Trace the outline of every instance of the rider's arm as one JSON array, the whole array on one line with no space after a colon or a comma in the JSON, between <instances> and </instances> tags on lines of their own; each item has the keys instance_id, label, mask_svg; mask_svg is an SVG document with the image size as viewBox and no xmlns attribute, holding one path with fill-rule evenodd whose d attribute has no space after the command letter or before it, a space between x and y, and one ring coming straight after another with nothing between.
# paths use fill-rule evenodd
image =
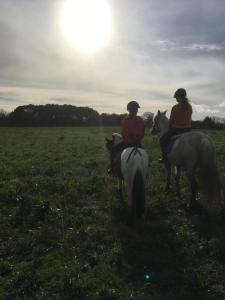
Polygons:
<instances>
[{"instance_id":1,"label":"rider's arm","mask_svg":"<svg viewBox=\"0 0 225 300\"><path fill-rule=\"evenodd\" d=\"M129 141L129 133L127 125L126 118L124 118L122 122L122 127L121 132L123 139L123 141L126 145Z\"/></svg>"},{"instance_id":2,"label":"rider's arm","mask_svg":"<svg viewBox=\"0 0 225 300\"><path fill-rule=\"evenodd\" d=\"M143 119L139 117L138 128L138 133L137 138L140 140L144 137L145 131L144 123Z\"/></svg>"},{"instance_id":3,"label":"rider's arm","mask_svg":"<svg viewBox=\"0 0 225 300\"><path fill-rule=\"evenodd\" d=\"M169 120L169 127L171 128L174 123L176 116L176 112L174 107L172 107L172 108Z\"/></svg>"}]
</instances>

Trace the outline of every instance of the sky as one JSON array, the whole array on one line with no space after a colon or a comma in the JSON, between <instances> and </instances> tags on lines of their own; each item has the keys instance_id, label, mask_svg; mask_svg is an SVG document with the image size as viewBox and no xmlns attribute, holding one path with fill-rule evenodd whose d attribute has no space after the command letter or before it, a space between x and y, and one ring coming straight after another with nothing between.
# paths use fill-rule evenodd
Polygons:
<instances>
[{"instance_id":1,"label":"sky","mask_svg":"<svg viewBox=\"0 0 225 300\"><path fill-rule=\"evenodd\" d=\"M202 119L207 116L225 117L225 0L107 0L107 6L110 10L111 30L106 44L92 52L83 51L76 46L68 36L62 27L62 16L65 5L65 0L0 0L0 109L10 112L20 105L37 104L67 104L90 107L101 113L126 113L126 103L132 100L138 101L141 107L139 113L150 112L156 113L158 109L170 111L175 102L173 95L177 88L185 88L189 99L193 107L193 120ZM88 14L90 20L91 7Z\"/></svg>"}]
</instances>

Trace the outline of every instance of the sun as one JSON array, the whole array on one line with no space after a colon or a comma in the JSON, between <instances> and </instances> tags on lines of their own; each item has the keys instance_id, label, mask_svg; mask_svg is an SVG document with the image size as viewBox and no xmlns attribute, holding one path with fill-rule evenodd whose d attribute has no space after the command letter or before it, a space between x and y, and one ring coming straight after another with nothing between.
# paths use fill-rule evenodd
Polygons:
<instances>
[{"instance_id":1,"label":"sun","mask_svg":"<svg viewBox=\"0 0 225 300\"><path fill-rule=\"evenodd\" d=\"M88 52L92 52L97 50L107 45L109 42L112 31L112 19L111 10L109 5L106 0L67 0L64 5L62 13L61 22L62 27L64 32L71 42L78 48L82 51Z\"/></svg>"}]
</instances>

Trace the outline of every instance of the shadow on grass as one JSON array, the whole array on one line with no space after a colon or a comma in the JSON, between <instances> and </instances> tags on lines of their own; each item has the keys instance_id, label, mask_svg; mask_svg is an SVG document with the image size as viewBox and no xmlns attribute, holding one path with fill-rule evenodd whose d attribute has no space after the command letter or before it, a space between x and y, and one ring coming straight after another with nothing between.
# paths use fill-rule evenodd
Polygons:
<instances>
[{"instance_id":1,"label":"shadow on grass","mask_svg":"<svg viewBox=\"0 0 225 300\"><path fill-rule=\"evenodd\" d=\"M204 212L203 214L198 216L194 216L191 218L196 230L199 234L200 238L204 239L210 244L209 249L210 254L215 256L219 262L225 266L225 212L219 215L215 215Z\"/></svg>"},{"instance_id":2,"label":"shadow on grass","mask_svg":"<svg viewBox=\"0 0 225 300\"><path fill-rule=\"evenodd\" d=\"M133 226L126 225L127 213L127 209L126 205L120 204L114 207L113 216L113 225L121 244L122 250L121 264L119 267L121 273L125 279L137 294L135 299L207 299L207 291L199 287L195 274L191 269L189 265L189 259L184 252L180 241L177 237L177 235L170 223L171 221L168 216L170 213L164 206L151 208L149 206L145 217Z\"/></svg>"}]
</instances>

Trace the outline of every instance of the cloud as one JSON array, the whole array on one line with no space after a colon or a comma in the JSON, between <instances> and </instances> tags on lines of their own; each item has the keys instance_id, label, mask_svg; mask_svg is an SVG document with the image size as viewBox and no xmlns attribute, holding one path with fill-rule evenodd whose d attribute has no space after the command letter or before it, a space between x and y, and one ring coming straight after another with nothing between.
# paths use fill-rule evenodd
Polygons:
<instances>
[{"instance_id":1,"label":"cloud","mask_svg":"<svg viewBox=\"0 0 225 300\"><path fill-rule=\"evenodd\" d=\"M225 102L223 102L219 104L218 107L221 108L225 108Z\"/></svg>"},{"instance_id":2,"label":"cloud","mask_svg":"<svg viewBox=\"0 0 225 300\"><path fill-rule=\"evenodd\" d=\"M223 42L224 43L212 44L198 44L196 43L189 45L181 47L180 49L184 49L192 51L223 51L225 50L225 43Z\"/></svg>"},{"instance_id":3,"label":"cloud","mask_svg":"<svg viewBox=\"0 0 225 300\"><path fill-rule=\"evenodd\" d=\"M174 50L181 51L186 51L199 52L197 51L204 52L210 52L221 51L225 51L225 42L218 43L204 44L196 43L188 44L184 45L184 43L180 44L173 41L165 40L156 40L151 43L152 46L154 46L160 50L165 51L176 51Z\"/></svg>"},{"instance_id":4,"label":"cloud","mask_svg":"<svg viewBox=\"0 0 225 300\"><path fill-rule=\"evenodd\" d=\"M194 112L193 117L193 119L202 119L206 117L206 116L215 117L220 116L218 115L225 116L225 106L217 105L212 106L210 105L206 105L192 104Z\"/></svg>"},{"instance_id":5,"label":"cloud","mask_svg":"<svg viewBox=\"0 0 225 300\"><path fill-rule=\"evenodd\" d=\"M197 113L212 114L220 113L219 112L219 110L206 105L202 105L192 104L193 107L196 112Z\"/></svg>"},{"instance_id":6,"label":"cloud","mask_svg":"<svg viewBox=\"0 0 225 300\"><path fill-rule=\"evenodd\" d=\"M224 57L225 51L225 23L224 19L225 7L223 1L218 0L190 1L179 0L164 1L142 0L138 1L124 0L113 0L112 4L115 27L111 45L92 55L83 55L75 50L66 39L59 26L60 10L63 0L52 1L45 0L33 1L21 0L19 4L16 0L0 1L0 36L1 42L0 65L0 104L10 110L19 105L32 103L39 104L50 103L82 105L88 105L102 112L124 112L128 101L134 99L139 101L143 111L155 111L159 109L170 109L174 102L173 95L175 90L180 87L186 88L190 99L193 104L196 118L202 117L210 111L224 117L224 94L225 62Z\"/></svg>"}]
</instances>

